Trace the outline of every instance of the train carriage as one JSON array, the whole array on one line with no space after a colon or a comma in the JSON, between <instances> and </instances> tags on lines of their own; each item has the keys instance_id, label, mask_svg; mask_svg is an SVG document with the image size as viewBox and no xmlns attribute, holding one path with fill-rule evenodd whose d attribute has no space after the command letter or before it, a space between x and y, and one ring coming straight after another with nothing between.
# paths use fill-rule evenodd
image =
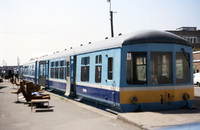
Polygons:
<instances>
[{"instance_id":1,"label":"train carriage","mask_svg":"<svg viewBox=\"0 0 200 130\"><path fill-rule=\"evenodd\" d=\"M37 65L36 60L31 60L33 61L28 62L23 65L23 70L22 68L23 74L22 78L25 80L29 81L36 82L36 79L37 75L36 77L37 71L36 73L37 69Z\"/></svg>"},{"instance_id":2,"label":"train carriage","mask_svg":"<svg viewBox=\"0 0 200 130\"><path fill-rule=\"evenodd\" d=\"M43 86L62 91L68 96L74 96L88 99L115 107L121 111L125 112L140 111L150 111L176 109L184 107L191 107L194 97L194 92L192 76L193 76L192 59L192 47L190 43L175 35L167 32L157 31L142 31L140 32L127 34L95 43L91 43L74 49L67 50L63 52L48 56L35 61L35 79L38 79L38 83L42 84Z\"/></svg>"}]
</instances>

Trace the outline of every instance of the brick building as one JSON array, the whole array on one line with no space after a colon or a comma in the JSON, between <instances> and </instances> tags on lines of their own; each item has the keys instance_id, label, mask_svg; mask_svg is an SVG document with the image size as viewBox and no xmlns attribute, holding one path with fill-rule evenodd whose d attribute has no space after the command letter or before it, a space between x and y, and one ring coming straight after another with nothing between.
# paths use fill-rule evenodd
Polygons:
<instances>
[{"instance_id":1,"label":"brick building","mask_svg":"<svg viewBox=\"0 0 200 130\"><path fill-rule=\"evenodd\" d=\"M197 51L193 52L193 62L194 72L197 73L195 72L200 72L200 51Z\"/></svg>"},{"instance_id":2,"label":"brick building","mask_svg":"<svg viewBox=\"0 0 200 130\"><path fill-rule=\"evenodd\" d=\"M200 30L197 30L197 27L179 27L181 28L177 28L176 30L167 30L167 32L170 32L180 36L189 42L192 43L193 49L193 63L194 73L199 72L200 72Z\"/></svg>"},{"instance_id":3,"label":"brick building","mask_svg":"<svg viewBox=\"0 0 200 130\"><path fill-rule=\"evenodd\" d=\"M181 28L177 28L176 30L167 30L167 32L170 32L180 36L183 37L183 38L191 43L192 43L193 47L193 51L200 51L200 30L197 30L197 27L179 27Z\"/></svg>"}]
</instances>

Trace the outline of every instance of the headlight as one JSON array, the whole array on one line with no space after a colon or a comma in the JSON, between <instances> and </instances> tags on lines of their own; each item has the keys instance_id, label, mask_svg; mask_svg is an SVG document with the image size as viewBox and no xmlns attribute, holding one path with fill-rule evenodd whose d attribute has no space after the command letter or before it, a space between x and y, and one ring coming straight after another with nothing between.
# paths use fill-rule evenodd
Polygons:
<instances>
[{"instance_id":1,"label":"headlight","mask_svg":"<svg viewBox=\"0 0 200 130\"><path fill-rule=\"evenodd\" d=\"M188 93L184 93L183 98L183 99L187 101L188 99L189 101L190 95Z\"/></svg>"},{"instance_id":2,"label":"headlight","mask_svg":"<svg viewBox=\"0 0 200 130\"><path fill-rule=\"evenodd\" d=\"M137 97L132 97L131 100L134 104L135 103L137 102Z\"/></svg>"}]
</instances>

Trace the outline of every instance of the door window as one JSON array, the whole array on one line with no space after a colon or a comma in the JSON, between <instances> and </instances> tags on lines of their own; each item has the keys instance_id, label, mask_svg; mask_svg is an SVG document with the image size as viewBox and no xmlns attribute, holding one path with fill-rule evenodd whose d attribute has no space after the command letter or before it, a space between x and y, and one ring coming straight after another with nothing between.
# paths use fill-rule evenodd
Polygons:
<instances>
[{"instance_id":1,"label":"door window","mask_svg":"<svg viewBox=\"0 0 200 130\"><path fill-rule=\"evenodd\" d=\"M97 83L101 83L101 75L102 61L102 55L97 55L96 58L96 60L95 64L96 62L95 71L95 82Z\"/></svg>"},{"instance_id":2,"label":"door window","mask_svg":"<svg viewBox=\"0 0 200 130\"><path fill-rule=\"evenodd\" d=\"M108 80L113 80L113 57L109 57L108 60Z\"/></svg>"}]
</instances>

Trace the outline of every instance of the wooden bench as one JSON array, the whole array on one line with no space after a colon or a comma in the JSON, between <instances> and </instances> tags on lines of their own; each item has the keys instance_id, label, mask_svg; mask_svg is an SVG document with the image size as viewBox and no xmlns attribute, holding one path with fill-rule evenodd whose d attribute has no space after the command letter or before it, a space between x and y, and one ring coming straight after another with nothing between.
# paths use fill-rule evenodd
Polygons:
<instances>
[{"instance_id":1,"label":"wooden bench","mask_svg":"<svg viewBox=\"0 0 200 130\"><path fill-rule=\"evenodd\" d=\"M33 104L36 103L34 104L39 103L48 103L48 110L49 108L49 99L32 99L31 102L31 112L33 108Z\"/></svg>"}]
</instances>

